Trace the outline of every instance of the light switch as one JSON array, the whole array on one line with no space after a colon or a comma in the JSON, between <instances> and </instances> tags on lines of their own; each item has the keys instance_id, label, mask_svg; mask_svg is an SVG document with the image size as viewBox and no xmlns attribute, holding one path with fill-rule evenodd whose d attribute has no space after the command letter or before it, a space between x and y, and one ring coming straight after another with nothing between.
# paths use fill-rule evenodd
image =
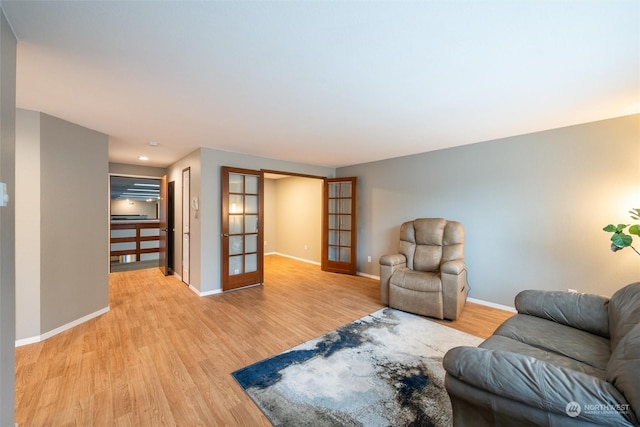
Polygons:
<instances>
[{"instance_id":1,"label":"light switch","mask_svg":"<svg viewBox=\"0 0 640 427\"><path fill-rule=\"evenodd\" d=\"M0 206L7 206L7 205L9 201L9 196L7 193L7 188L6 183L4 183L0 182Z\"/></svg>"}]
</instances>

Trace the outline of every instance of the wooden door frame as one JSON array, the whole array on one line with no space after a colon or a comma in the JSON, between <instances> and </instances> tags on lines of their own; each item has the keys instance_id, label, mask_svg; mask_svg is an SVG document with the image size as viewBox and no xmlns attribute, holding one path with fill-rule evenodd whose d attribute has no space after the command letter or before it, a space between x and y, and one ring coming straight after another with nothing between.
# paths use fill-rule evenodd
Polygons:
<instances>
[{"instance_id":1,"label":"wooden door frame","mask_svg":"<svg viewBox=\"0 0 640 427\"><path fill-rule=\"evenodd\" d=\"M190 264L191 258L191 167L186 167L181 171L182 195L182 199L181 204L182 208L181 212L182 220L182 225L180 234L181 240L181 248L182 250L180 255L181 263L181 275L182 281L188 285L190 284L191 272ZM189 236L189 264L187 269L189 273L189 276L185 282L184 277L184 239L185 231L184 233L185 196L184 192L185 188L184 181L185 172L189 172L189 180L188 193L186 198L187 202L187 213L189 221L189 232L187 233Z\"/></svg>"},{"instance_id":2,"label":"wooden door frame","mask_svg":"<svg viewBox=\"0 0 640 427\"><path fill-rule=\"evenodd\" d=\"M322 208L321 241L321 262L320 266L322 271L335 272L355 275L357 271L357 177L331 178L323 176L295 173L276 170L262 169L263 174L274 174L295 177L318 179L323 180ZM328 220L328 193L326 195L327 183L333 181L348 181L352 182L352 231L351 235L352 243L352 261L348 267L338 266L333 262L328 262L328 226L326 221Z\"/></svg>"},{"instance_id":3,"label":"wooden door frame","mask_svg":"<svg viewBox=\"0 0 640 427\"><path fill-rule=\"evenodd\" d=\"M341 177L339 178L328 178L324 180L323 195L323 214L322 218L323 222L322 243L322 262L321 267L323 271L355 275L357 272L357 177ZM329 208L328 204L329 200L328 187L329 183L336 182L347 182L351 182L351 204L350 245L351 250L349 263L329 260L328 252L329 246Z\"/></svg>"},{"instance_id":4,"label":"wooden door frame","mask_svg":"<svg viewBox=\"0 0 640 427\"><path fill-rule=\"evenodd\" d=\"M260 170L255 170L226 166L222 166L220 170L221 178L221 249L220 253L221 265L221 282L223 292L230 291L264 283L264 246L263 242L264 230L264 173ZM258 210L257 257L257 271L254 273L245 273L245 279L229 275L229 223L228 188L229 184L228 180L230 172L245 175L258 176Z\"/></svg>"}]
</instances>

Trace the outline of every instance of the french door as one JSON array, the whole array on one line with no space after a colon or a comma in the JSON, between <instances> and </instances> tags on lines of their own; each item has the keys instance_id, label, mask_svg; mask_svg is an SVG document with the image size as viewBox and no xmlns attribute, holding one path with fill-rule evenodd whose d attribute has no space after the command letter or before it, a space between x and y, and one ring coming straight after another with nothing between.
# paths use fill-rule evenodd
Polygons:
<instances>
[{"instance_id":1,"label":"french door","mask_svg":"<svg viewBox=\"0 0 640 427\"><path fill-rule=\"evenodd\" d=\"M261 283L263 282L263 184L263 173L259 171L228 167L222 167L221 174L222 189L221 193L222 221L221 227L222 287L223 291L227 291Z\"/></svg>"},{"instance_id":2,"label":"french door","mask_svg":"<svg viewBox=\"0 0 640 427\"><path fill-rule=\"evenodd\" d=\"M357 191L357 177L337 178L325 179L324 188L323 243L322 270L332 272L352 274L356 274L357 248L357 217L356 213Z\"/></svg>"}]
</instances>

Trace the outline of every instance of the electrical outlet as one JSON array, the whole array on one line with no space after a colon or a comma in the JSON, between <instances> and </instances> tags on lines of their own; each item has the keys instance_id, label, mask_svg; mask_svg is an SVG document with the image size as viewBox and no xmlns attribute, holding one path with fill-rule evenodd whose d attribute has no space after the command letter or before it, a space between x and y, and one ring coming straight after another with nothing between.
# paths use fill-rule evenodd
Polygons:
<instances>
[{"instance_id":1,"label":"electrical outlet","mask_svg":"<svg viewBox=\"0 0 640 427\"><path fill-rule=\"evenodd\" d=\"M367 259L368 263L371 263L372 261L372 260L371 256L368 256Z\"/></svg>"}]
</instances>

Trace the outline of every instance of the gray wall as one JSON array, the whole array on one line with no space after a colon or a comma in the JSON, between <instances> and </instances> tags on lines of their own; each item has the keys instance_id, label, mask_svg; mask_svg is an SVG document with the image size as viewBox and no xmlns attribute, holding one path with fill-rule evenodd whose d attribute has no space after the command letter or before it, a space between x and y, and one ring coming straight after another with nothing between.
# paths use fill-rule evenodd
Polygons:
<instances>
[{"instance_id":1,"label":"gray wall","mask_svg":"<svg viewBox=\"0 0 640 427\"><path fill-rule=\"evenodd\" d=\"M404 221L420 217L443 217L463 222L466 233L466 254L472 298L510 306L516 293L527 288L564 290L568 288L608 295L628 283L640 280L640 257L629 249L614 254L609 249L609 237L601 228L611 222L630 222L627 211L640 205L640 114L404 157L340 168L336 172L338 176L358 176L359 182L358 271L379 276L378 258L383 254L396 252L399 226ZM367 254L372 256L372 263L366 263Z\"/></svg>"},{"instance_id":2,"label":"gray wall","mask_svg":"<svg viewBox=\"0 0 640 427\"><path fill-rule=\"evenodd\" d=\"M319 166L307 165L229 152L202 148L175 163L168 168L169 180L176 180L176 200L182 200L180 187L182 168L191 167L191 195L200 198L200 209L197 215L192 211L191 225L192 229L191 252L191 286L200 293L217 292L221 290L220 249L221 206L220 201L221 193L220 170L221 166L228 166L256 170L265 169L302 174L331 177L334 173L334 169ZM180 257L182 249L182 238L176 238L175 256ZM176 209L176 228L181 224L182 212Z\"/></svg>"},{"instance_id":3,"label":"gray wall","mask_svg":"<svg viewBox=\"0 0 640 427\"><path fill-rule=\"evenodd\" d=\"M109 226L108 209L108 139L106 135L41 113L41 219L41 331L49 331L108 307L108 277L109 243L107 231Z\"/></svg>"},{"instance_id":4,"label":"gray wall","mask_svg":"<svg viewBox=\"0 0 640 427\"><path fill-rule=\"evenodd\" d=\"M201 155L200 150L196 150L177 162L171 165L167 170L168 182L174 181L174 226L174 269L177 274L182 276L183 216L182 202L183 198L182 185L183 169L190 168L190 196L201 198L202 193L201 186ZM201 259L200 255L201 237L201 215L203 202L201 199L200 204L200 210L197 211L190 209L191 218L189 223L190 227L190 278L189 285L200 292L201 274L200 267Z\"/></svg>"},{"instance_id":5,"label":"gray wall","mask_svg":"<svg viewBox=\"0 0 640 427\"><path fill-rule=\"evenodd\" d=\"M0 208L0 426L12 426L14 422L15 382L15 205L10 198L8 206ZM16 39L8 23L0 6L0 182L6 183L10 197L15 196L15 109L16 101L15 94L16 72Z\"/></svg>"},{"instance_id":6,"label":"gray wall","mask_svg":"<svg viewBox=\"0 0 640 427\"><path fill-rule=\"evenodd\" d=\"M107 309L109 305L108 296L108 151L107 136L94 131L45 114L18 109L16 143L17 187L20 191L16 196L16 285L16 337L20 340L32 340L85 317Z\"/></svg>"}]
</instances>

